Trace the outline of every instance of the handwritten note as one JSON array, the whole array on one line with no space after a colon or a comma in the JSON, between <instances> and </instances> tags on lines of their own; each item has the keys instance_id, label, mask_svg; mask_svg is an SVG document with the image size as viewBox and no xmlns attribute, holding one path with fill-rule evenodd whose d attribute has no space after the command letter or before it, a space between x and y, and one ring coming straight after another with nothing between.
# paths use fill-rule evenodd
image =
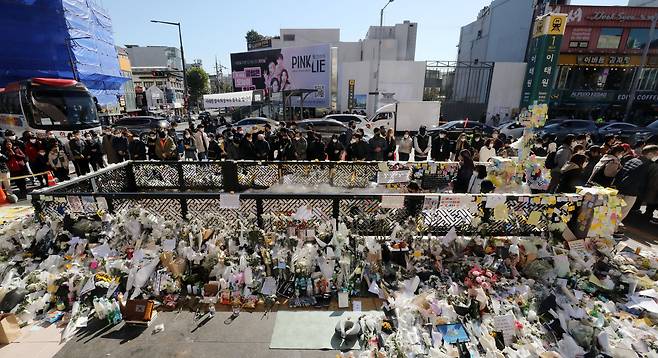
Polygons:
<instances>
[{"instance_id":1,"label":"handwritten note","mask_svg":"<svg viewBox=\"0 0 658 358\"><path fill-rule=\"evenodd\" d=\"M338 307L341 308L348 308L349 306L349 297L348 292L339 292L338 295Z\"/></svg>"},{"instance_id":2,"label":"handwritten note","mask_svg":"<svg viewBox=\"0 0 658 358\"><path fill-rule=\"evenodd\" d=\"M423 208L425 210L435 210L439 208L440 202L440 197L438 196L431 196L427 195L429 196L425 196Z\"/></svg>"},{"instance_id":3,"label":"handwritten note","mask_svg":"<svg viewBox=\"0 0 658 358\"><path fill-rule=\"evenodd\" d=\"M504 339L505 343L508 345L512 343L512 338L514 334L515 327L514 322L514 318L515 318L513 314L508 314L504 315L494 316L494 326L497 332L502 332Z\"/></svg>"},{"instance_id":4,"label":"handwritten note","mask_svg":"<svg viewBox=\"0 0 658 358\"><path fill-rule=\"evenodd\" d=\"M356 312L361 312L362 310L362 305L361 301L353 301L352 303L353 311Z\"/></svg>"},{"instance_id":5,"label":"handwritten note","mask_svg":"<svg viewBox=\"0 0 658 358\"><path fill-rule=\"evenodd\" d=\"M581 252L581 253L586 251L585 242L583 239L579 240L569 241L568 244L571 251L577 252Z\"/></svg>"},{"instance_id":6,"label":"handwritten note","mask_svg":"<svg viewBox=\"0 0 658 358\"><path fill-rule=\"evenodd\" d=\"M240 207L240 195L238 194L222 193L224 194L220 194L220 208L229 209L239 209Z\"/></svg>"},{"instance_id":7,"label":"handwritten note","mask_svg":"<svg viewBox=\"0 0 658 358\"><path fill-rule=\"evenodd\" d=\"M273 295L276 291L277 284L275 278L273 277L266 277L264 281L263 285L261 289L261 293L266 296L268 296Z\"/></svg>"},{"instance_id":8,"label":"handwritten note","mask_svg":"<svg viewBox=\"0 0 658 358\"><path fill-rule=\"evenodd\" d=\"M404 208L404 196L399 195L401 196L384 195L382 198L380 205L381 208L385 208L394 209Z\"/></svg>"}]
</instances>

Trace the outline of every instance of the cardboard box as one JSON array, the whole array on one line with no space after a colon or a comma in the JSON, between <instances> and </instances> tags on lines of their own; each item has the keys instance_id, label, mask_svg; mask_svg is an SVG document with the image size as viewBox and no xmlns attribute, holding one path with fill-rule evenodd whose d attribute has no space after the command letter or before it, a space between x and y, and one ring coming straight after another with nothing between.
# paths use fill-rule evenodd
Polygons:
<instances>
[{"instance_id":1,"label":"cardboard box","mask_svg":"<svg viewBox=\"0 0 658 358\"><path fill-rule=\"evenodd\" d=\"M152 319L154 303L152 300L128 300L125 306L124 313L124 319L127 321L149 321Z\"/></svg>"},{"instance_id":2,"label":"cardboard box","mask_svg":"<svg viewBox=\"0 0 658 358\"><path fill-rule=\"evenodd\" d=\"M17 317L13 314L0 314L0 344L8 344L13 342L17 340L21 333L19 323Z\"/></svg>"}]
</instances>

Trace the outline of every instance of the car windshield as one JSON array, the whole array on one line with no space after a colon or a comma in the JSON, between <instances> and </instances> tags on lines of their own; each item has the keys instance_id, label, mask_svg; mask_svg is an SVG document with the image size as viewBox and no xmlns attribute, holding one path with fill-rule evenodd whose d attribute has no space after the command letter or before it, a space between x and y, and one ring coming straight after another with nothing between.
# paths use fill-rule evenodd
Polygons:
<instances>
[{"instance_id":1,"label":"car windshield","mask_svg":"<svg viewBox=\"0 0 658 358\"><path fill-rule=\"evenodd\" d=\"M39 118L34 118L41 121L41 125L96 125L100 124L97 114L94 102L88 93L80 91L71 91L44 89L35 89L33 92L33 104Z\"/></svg>"}]
</instances>

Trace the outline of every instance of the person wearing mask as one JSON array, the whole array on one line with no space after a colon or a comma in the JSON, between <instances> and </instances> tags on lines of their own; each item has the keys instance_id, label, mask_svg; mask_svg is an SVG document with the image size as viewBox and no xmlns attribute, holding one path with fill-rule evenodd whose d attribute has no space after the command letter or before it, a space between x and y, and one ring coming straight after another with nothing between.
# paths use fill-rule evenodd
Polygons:
<instances>
[{"instance_id":1,"label":"person wearing mask","mask_svg":"<svg viewBox=\"0 0 658 358\"><path fill-rule=\"evenodd\" d=\"M112 145L117 154L118 159L119 163L129 159L128 140L122 130L116 130L112 139Z\"/></svg>"},{"instance_id":2,"label":"person wearing mask","mask_svg":"<svg viewBox=\"0 0 658 358\"><path fill-rule=\"evenodd\" d=\"M587 179L590 178L595 166L601 158L600 147L593 144L585 153L588 158L588 162L583 172L583 178Z\"/></svg>"},{"instance_id":3,"label":"person wearing mask","mask_svg":"<svg viewBox=\"0 0 658 358\"><path fill-rule=\"evenodd\" d=\"M242 127L238 127L235 132L234 137L236 137L240 142L244 138L245 132L244 134L244 129Z\"/></svg>"},{"instance_id":4,"label":"person wearing mask","mask_svg":"<svg viewBox=\"0 0 658 358\"><path fill-rule=\"evenodd\" d=\"M355 133L353 136L353 142L348 146L347 154L348 160L353 161L363 161L367 160L369 150L368 145L365 141L362 140L361 134Z\"/></svg>"},{"instance_id":5,"label":"person wearing mask","mask_svg":"<svg viewBox=\"0 0 658 358\"><path fill-rule=\"evenodd\" d=\"M114 148L112 143L113 139L113 133L111 128L106 128L103 130L102 143L102 149L106 156L107 163L112 164L119 163L120 161L115 149Z\"/></svg>"},{"instance_id":6,"label":"person wearing mask","mask_svg":"<svg viewBox=\"0 0 658 358\"><path fill-rule=\"evenodd\" d=\"M293 138L293 132L286 130L279 133L280 136L279 141L279 147L278 160L286 161L287 160L296 160L296 151Z\"/></svg>"},{"instance_id":7,"label":"person wearing mask","mask_svg":"<svg viewBox=\"0 0 658 358\"><path fill-rule=\"evenodd\" d=\"M473 153L477 155L478 157L477 159L479 160L479 153L480 149L484 146L486 142L482 137L481 133L477 132L473 134L473 138L470 144ZM474 159L476 159L475 156Z\"/></svg>"},{"instance_id":8,"label":"person wearing mask","mask_svg":"<svg viewBox=\"0 0 658 358\"><path fill-rule=\"evenodd\" d=\"M552 159L550 153L547 159L547 169L550 164L551 176L551 180L548 187L548 192L553 193L556 191L559 183L560 182L561 170L571 157L573 153L572 149L574 142L574 136L570 134L565 137L561 146L557 150Z\"/></svg>"},{"instance_id":9,"label":"person wearing mask","mask_svg":"<svg viewBox=\"0 0 658 358\"><path fill-rule=\"evenodd\" d=\"M383 161L385 153L386 147L386 141L381 135L381 128L374 128L374 136L370 139L369 144L369 154L368 159L375 161Z\"/></svg>"},{"instance_id":10,"label":"person wearing mask","mask_svg":"<svg viewBox=\"0 0 658 358\"><path fill-rule=\"evenodd\" d=\"M149 160L157 160L159 159L155 153L156 144L158 140L158 134L153 130L151 130L148 134L146 142L147 150L147 155Z\"/></svg>"},{"instance_id":11,"label":"person wearing mask","mask_svg":"<svg viewBox=\"0 0 658 358\"><path fill-rule=\"evenodd\" d=\"M298 132L295 133L295 138L293 143L295 151L295 159L298 160L306 160L307 158L307 150L308 144L306 139Z\"/></svg>"},{"instance_id":12,"label":"person wearing mask","mask_svg":"<svg viewBox=\"0 0 658 358\"><path fill-rule=\"evenodd\" d=\"M481 148L479 151L479 161L482 162L487 162L496 155L496 153L494 147L493 139L487 139L485 143Z\"/></svg>"},{"instance_id":13,"label":"person wearing mask","mask_svg":"<svg viewBox=\"0 0 658 358\"><path fill-rule=\"evenodd\" d=\"M38 150L37 156L32 163L32 167L35 173L40 173L47 172L51 170L49 166L47 154L44 146L40 146ZM47 174L45 174L38 177L42 187L47 186L48 181Z\"/></svg>"},{"instance_id":14,"label":"person wearing mask","mask_svg":"<svg viewBox=\"0 0 658 358\"><path fill-rule=\"evenodd\" d=\"M345 132L345 136L343 137L341 142L346 149L350 144L351 144L353 135L355 130L356 130L356 125L354 121L350 121L348 127L348 128Z\"/></svg>"},{"instance_id":15,"label":"person wearing mask","mask_svg":"<svg viewBox=\"0 0 658 358\"><path fill-rule=\"evenodd\" d=\"M504 146L504 142L502 141L500 137L500 133L498 129L494 129L493 134L492 132L492 137L494 145L494 150L495 148L497 152L498 151Z\"/></svg>"},{"instance_id":16,"label":"person wearing mask","mask_svg":"<svg viewBox=\"0 0 658 358\"><path fill-rule=\"evenodd\" d=\"M410 155L413 149L413 139L412 139L409 131L405 131L404 135L400 140L398 151L399 158L397 159L400 161L405 161L403 162L409 161Z\"/></svg>"},{"instance_id":17,"label":"person wearing mask","mask_svg":"<svg viewBox=\"0 0 658 358\"><path fill-rule=\"evenodd\" d=\"M544 148L542 139L538 137L536 137L533 145L531 149L531 153L537 157L546 157L548 151Z\"/></svg>"},{"instance_id":18,"label":"person wearing mask","mask_svg":"<svg viewBox=\"0 0 658 358\"><path fill-rule=\"evenodd\" d=\"M10 174L10 177L18 177L30 174L27 171L26 156L21 149L13 144L14 140L5 140L3 143L2 150L3 156L7 158L6 164ZM18 197L22 199L27 197L27 183L25 177L20 179L14 179L13 181L19 189L19 193Z\"/></svg>"},{"instance_id":19,"label":"person wearing mask","mask_svg":"<svg viewBox=\"0 0 658 358\"><path fill-rule=\"evenodd\" d=\"M265 138L265 133L258 133L256 137L256 141L254 143L254 150L255 158L258 160L264 161L268 160L270 152L270 147L268 142Z\"/></svg>"},{"instance_id":20,"label":"person wearing mask","mask_svg":"<svg viewBox=\"0 0 658 358\"><path fill-rule=\"evenodd\" d=\"M105 167L103 155L102 145L96 133L92 131L85 134L85 143L86 155L89 159L90 164L94 172Z\"/></svg>"},{"instance_id":21,"label":"person wearing mask","mask_svg":"<svg viewBox=\"0 0 658 358\"><path fill-rule=\"evenodd\" d=\"M252 133L246 133L240 143L239 150L239 156L241 160L255 160L256 158L254 145L253 141L253 137Z\"/></svg>"},{"instance_id":22,"label":"person wearing mask","mask_svg":"<svg viewBox=\"0 0 658 358\"><path fill-rule=\"evenodd\" d=\"M648 169L648 177L643 195L643 198L646 203L646 208L644 216L651 224L658 225L658 220L654 218L654 213L658 207L658 159L654 156L651 164ZM648 147L656 147L654 146L647 146L643 148L643 154L645 151L654 150Z\"/></svg>"},{"instance_id":23,"label":"person wearing mask","mask_svg":"<svg viewBox=\"0 0 658 358\"><path fill-rule=\"evenodd\" d=\"M73 138L69 141L69 145L73 159L75 169L78 176L86 175L89 171L89 164L88 159L85 155L85 144L81 137L81 133L77 130L73 132Z\"/></svg>"},{"instance_id":24,"label":"person wearing mask","mask_svg":"<svg viewBox=\"0 0 658 358\"><path fill-rule=\"evenodd\" d=\"M56 147L52 147L48 155L48 163L49 167L53 170L55 176L60 183L69 179L69 161L67 157L64 152L60 150L58 146L54 146Z\"/></svg>"},{"instance_id":25,"label":"person wearing mask","mask_svg":"<svg viewBox=\"0 0 658 358\"><path fill-rule=\"evenodd\" d=\"M156 141L155 148L154 152L157 159L164 161L174 161L179 159L176 145L173 139L168 135L167 131L163 130L158 130L158 137Z\"/></svg>"},{"instance_id":26,"label":"person wearing mask","mask_svg":"<svg viewBox=\"0 0 658 358\"><path fill-rule=\"evenodd\" d=\"M468 137L466 133L461 133L458 138L455 144L455 153L461 153L462 150L471 150L468 140Z\"/></svg>"},{"instance_id":27,"label":"person wearing mask","mask_svg":"<svg viewBox=\"0 0 658 358\"><path fill-rule=\"evenodd\" d=\"M198 160L197 153L196 140L192 135L190 129L185 129L184 132L183 140L182 140L184 160Z\"/></svg>"},{"instance_id":28,"label":"person wearing mask","mask_svg":"<svg viewBox=\"0 0 658 358\"><path fill-rule=\"evenodd\" d=\"M418 161L426 161L431 152L432 148L432 143L431 136L428 135L427 130L425 126L421 126L419 129L419 133L415 136L414 140L415 160Z\"/></svg>"},{"instance_id":29,"label":"person wearing mask","mask_svg":"<svg viewBox=\"0 0 658 358\"><path fill-rule=\"evenodd\" d=\"M48 154L54 145L55 146L62 147L62 142L56 137L52 131L48 130L47 132L46 130L46 136L44 140L45 148L47 152Z\"/></svg>"},{"instance_id":30,"label":"person wearing mask","mask_svg":"<svg viewBox=\"0 0 658 358\"><path fill-rule=\"evenodd\" d=\"M207 159L207 154L209 142L207 134L205 132L205 128L203 125L199 125L194 135L194 138L198 159L201 160Z\"/></svg>"},{"instance_id":31,"label":"person wearing mask","mask_svg":"<svg viewBox=\"0 0 658 358\"><path fill-rule=\"evenodd\" d=\"M41 143L34 134L34 133L26 131L23 136L24 144L22 149L27 158L27 162L26 163L29 174L35 174L43 172L38 169L44 169L43 167L39 168L39 167L36 163L38 156L39 149L44 146ZM42 188L47 182L47 178L42 175L32 178L35 184L37 180Z\"/></svg>"},{"instance_id":32,"label":"person wearing mask","mask_svg":"<svg viewBox=\"0 0 658 358\"><path fill-rule=\"evenodd\" d=\"M240 144L240 140L236 137L232 135L229 135L228 139L226 142L225 147L227 159L232 160L239 160L240 158L239 148Z\"/></svg>"},{"instance_id":33,"label":"person wearing mask","mask_svg":"<svg viewBox=\"0 0 658 358\"><path fill-rule=\"evenodd\" d=\"M342 158L344 150L343 144L339 141L337 136L334 134L331 139L327 145L326 150L329 161L340 161Z\"/></svg>"},{"instance_id":34,"label":"person wearing mask","mask_svg":"<svg viewBox=\"0 0 658 358\"><path fill-rule=\"evenodd\" d=\"M12 193L11 186L9 179L10 175L9 169L7 165L9 158L5 153L3 147L4 149L4 143L8 140L6 139L0 142L0 190L4 189L8 197Z\"/></svg>"},{"instance_id":35,"label":"person wearing mask","mask_svg":"<svg viewBox=\"0 0 658 358\"><path fill-rule=\"evenodd\" d=\"M575 139L576 145L579 145L584 146L582 147L586 149L592 144L588 142L588 136L584 134L579 134Z\"/></svg>"},{"instance_id":36,"label":"person wearing mask","mask_svg":"<svg viewBox=\"0 0 658 358\"><path fill-rule=\"evenodd\" d=\"M131 160L147 160L147 145L142 140L138 134L129 132L128 135L129 148L128 149L130 156Z\"/></svg>"},{"instance_id":37,"label":"person wearing mask","mask_svg":"<svg viewBox=\"0 0 658 358\"><path fill-rule=\"evenodd\" d=\"M586 183L586 179L583 176L583 171L587 164L588 158L583 154L574 154L568 162L562 167L560 172L561 178L557 188L557 193L576 193L576 186L582 186Z\"/></svg>"},{"instance_id":38,"label":"person wearing mask","mask_svg":"<svg viewBox=\"0 0 658 358\"><path fill-rule=\"evenodd\" d=\"M604 139L604 143L600 151L602 156L608 153L613 147L617 145L617 139L615 135L609 134L610 135L606 135Z\"/></svg>"},{"instance_id":39,"label":"person wearing mask","mask_svg":"<svg viewBox=\"0 0 658 358\"><path fill-rule=\"evenodd\" d=\"M619 196L627 204L622 209L622 213L620 221L624 220L635 204L638 197L644 193L650 188L655 192L658 185L658 178L654 178L654 182L651 182L650 173L650 168L658 159L658 146L654 145L643 147L643 154L639 157L630 159L624 163L615 180L616 187L619 191ZM648 198L653 194L649 193L650 194L644 198Z\"/></svg>"},{"instance_id":40,"label":"person wearing mask","mask_svg":"<svg viewBox=\"0 0 658 358\"><path fill-rule=\"evenodd\" d=\"M393 129L389 128L386 133L385 141L386 141L385 149L384 154L384 160L389 161L395 161L396 159L395 152L396 154L397 145Z\"/></svg>"},{"instance_id":41,"label":"person wearing mask","mask_svg":"<svg viewBox=\"0 0 658 358\"><path fill-rule=\"evenodd\" d=\"M458 156L459 166L455 180L454 179L453 184L452 193L467 193L469 188L469 184L475 170L475 166L473 160L472 160L470 151L465 149L460 152Z\"/></svg>"},{"instance_id":42,"label":"person wearing mask","mask_svg":"<svg viewBox=\"0 0 658 358\"><path fill-rule=\"evenodd\" d=\"M431 151L432 158L436 161L444 162L449 161L452 155L452 145L449 139L445 130L440 130L438 138L433 138L437 140L435 143L433 139L432 153Z\"/></svg>"},{"instance_id":43,"label":"person wearing mask","mask_svg":"<svg viewBox=\"0 0 658 358\"><path fill-rule=\"evenodd\" d=\"M224 152L224 142L221 138L221 135L219 141L216 136L212 134L208 134L209 142L208 155L208 159L213 161L225 159L227 154Z\"/></svg>"},{"instance_id":44,"label":"person wearing mask","mask_svg":"<svg viewBox=\"0 0 658 358\"><path fill-rule=\"evenodd\" d=\"M607 154L603 155L594 168L591 176L588 181L590 185L596 185L604 187L611 187L617 174L621 168L621 164L620 159L623 155L625 151L622 146L614 146Z\"/></svg>"}]
</instances>

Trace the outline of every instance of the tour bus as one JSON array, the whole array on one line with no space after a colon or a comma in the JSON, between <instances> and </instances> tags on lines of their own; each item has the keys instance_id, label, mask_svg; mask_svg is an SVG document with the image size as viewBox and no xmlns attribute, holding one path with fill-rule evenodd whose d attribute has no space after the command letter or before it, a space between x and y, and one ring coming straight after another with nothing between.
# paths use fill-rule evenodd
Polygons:
<instances>
[{"instance_id":1,"label":"tour bus","mask_svg":"<svg viewBox=\"0 0 658 358\"><path fill-rule=\"evenodd\" d=\"M75 130L85 131L89 130L100 131L100 123L96 107L95 99L83 84L71 79L36 78L10 83L4 88L0 88L0 127L1 131L12 130L19 138L25 130L37 133L51 131L56 136L62 139L66 138L67 134Z\"/></svg>"}]
</instances>

